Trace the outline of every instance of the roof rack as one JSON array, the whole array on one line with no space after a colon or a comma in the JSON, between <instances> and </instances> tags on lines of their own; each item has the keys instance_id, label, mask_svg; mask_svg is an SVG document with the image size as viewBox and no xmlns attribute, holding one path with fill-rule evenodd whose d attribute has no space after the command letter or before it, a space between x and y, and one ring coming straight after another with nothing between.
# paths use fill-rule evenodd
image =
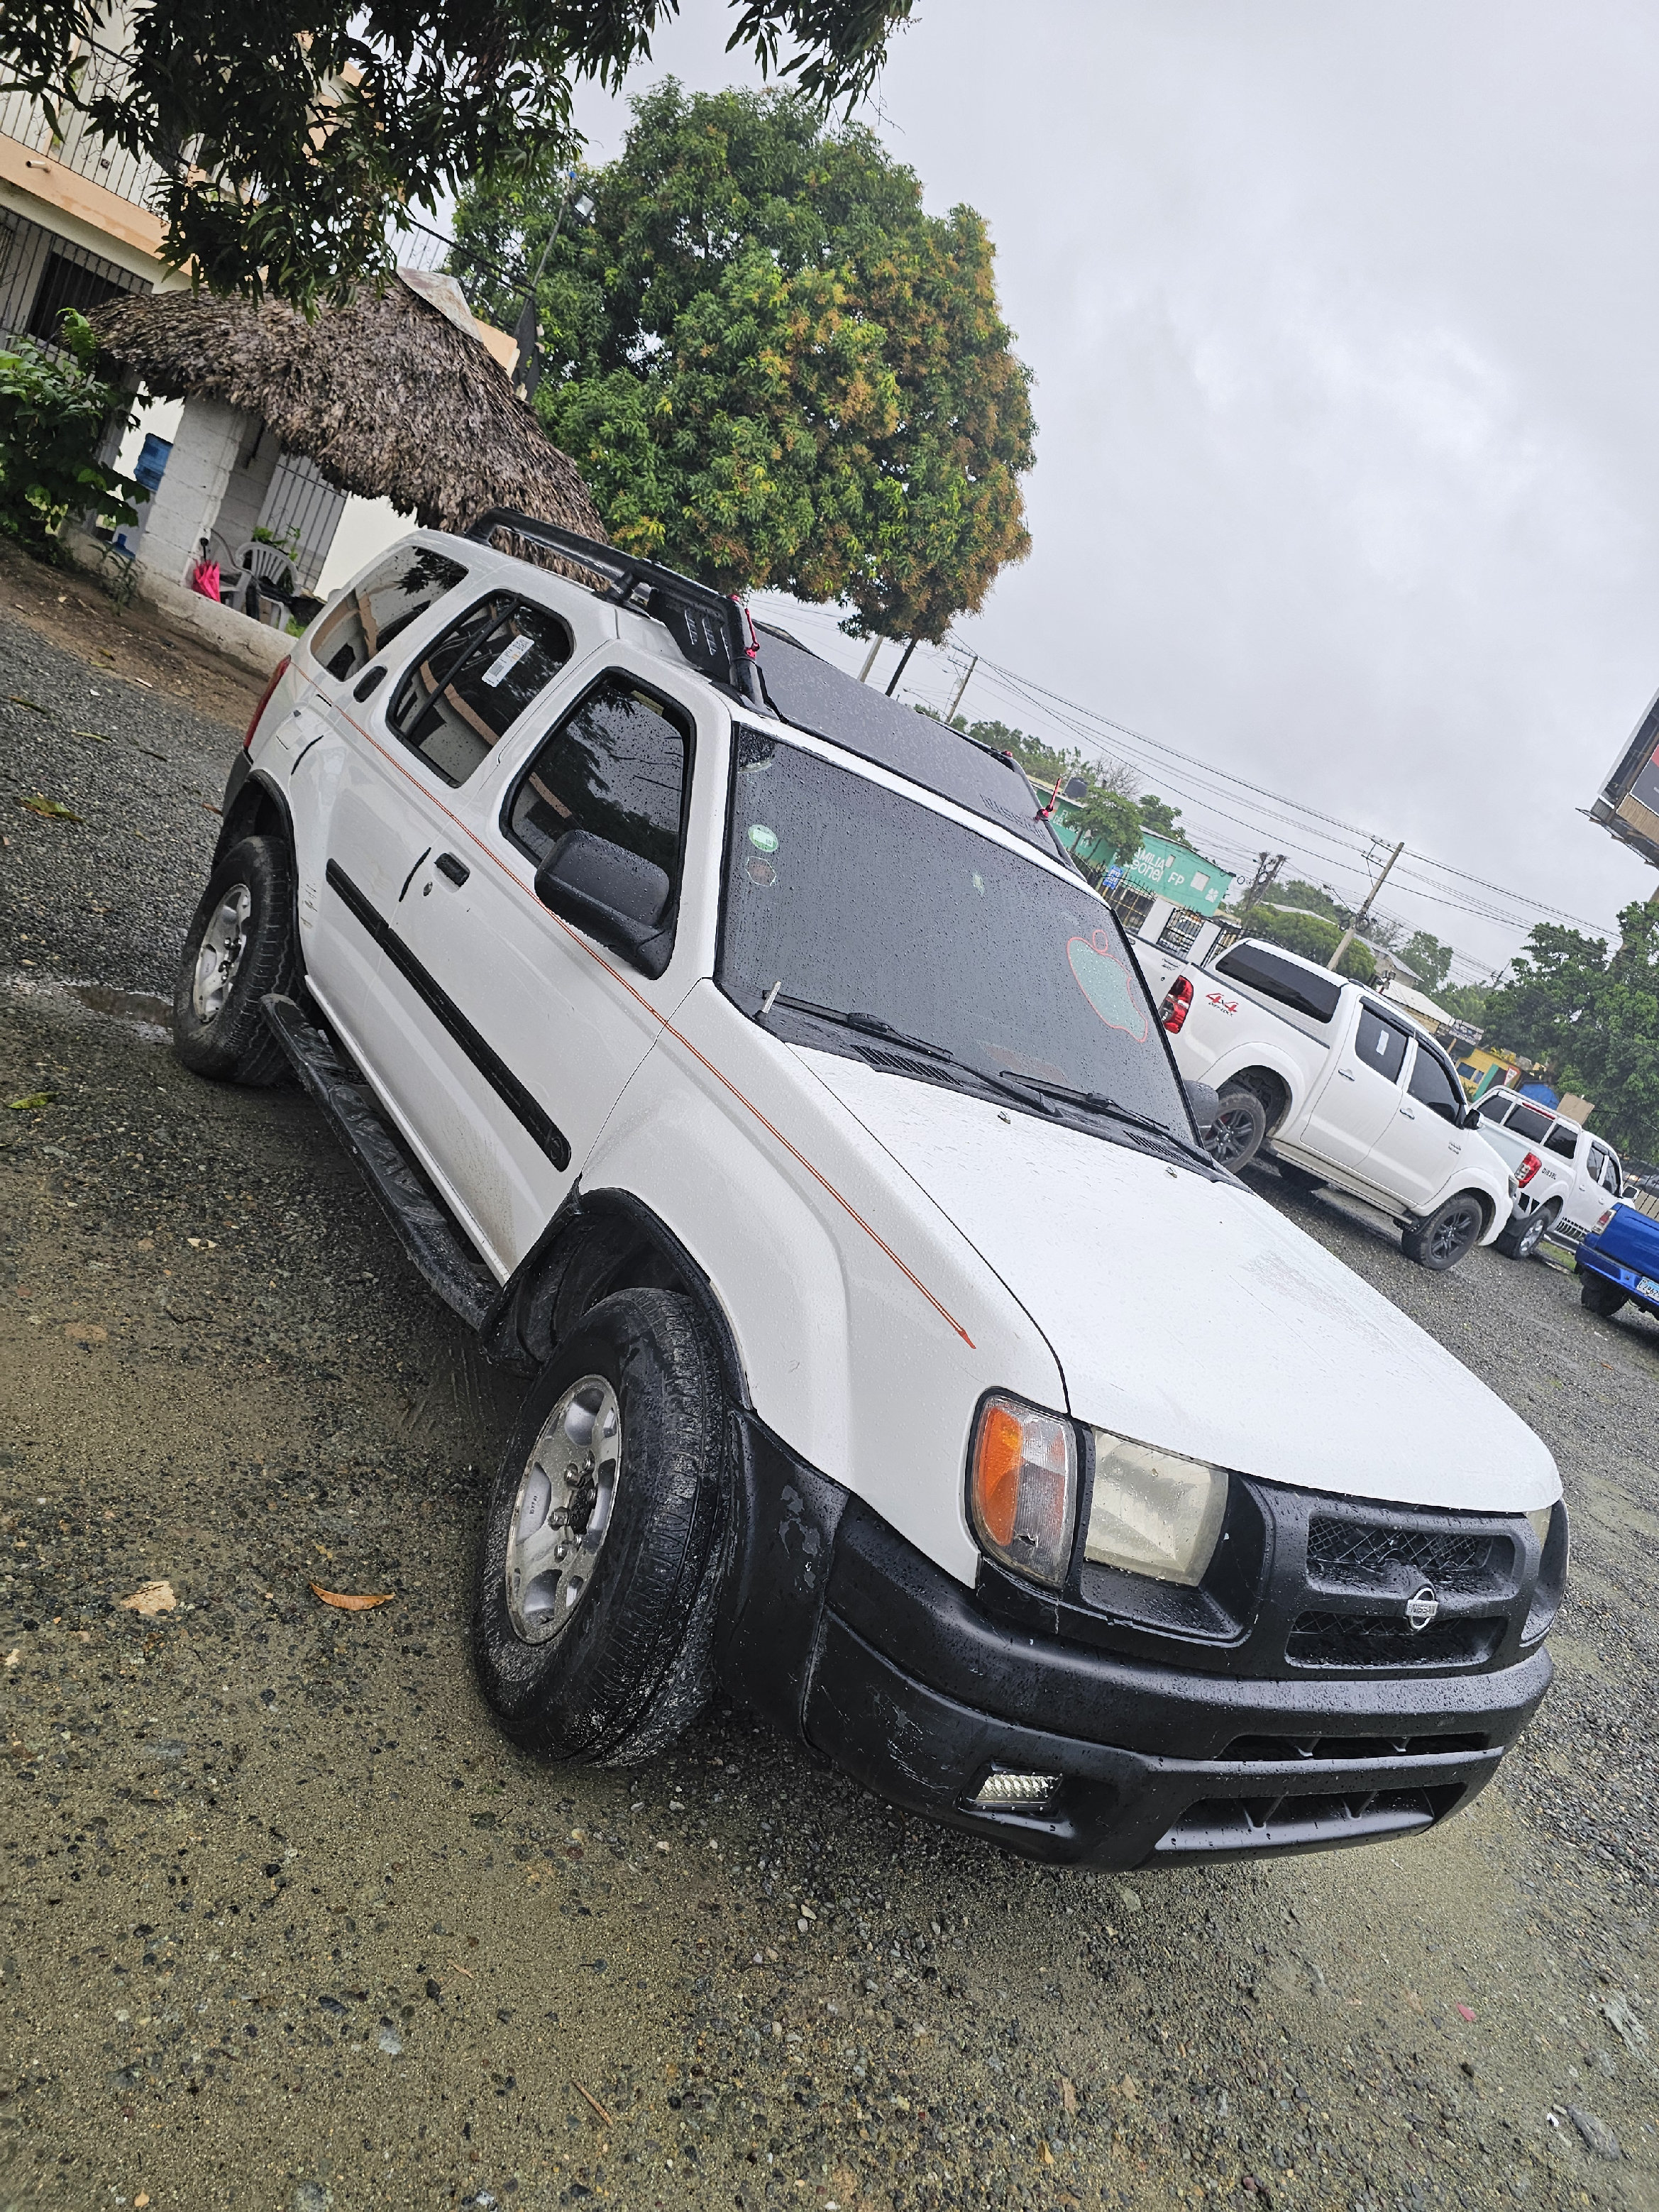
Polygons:
<instances>
[{"instance_id":1,"label":"roof rack","mask_svg":"<svg viewBox=\"0 0 1659 2212\"><path fill-rule=\"evenodd\" d=\"M752 625L738 601L671 569L505 507L489 508L465 533L469 539L485 544L500 529L562 556L599 578L604 598L663 622L691 666L763 710L767 704L755 665L758 652Z\"/></svg>"}]
</instances>

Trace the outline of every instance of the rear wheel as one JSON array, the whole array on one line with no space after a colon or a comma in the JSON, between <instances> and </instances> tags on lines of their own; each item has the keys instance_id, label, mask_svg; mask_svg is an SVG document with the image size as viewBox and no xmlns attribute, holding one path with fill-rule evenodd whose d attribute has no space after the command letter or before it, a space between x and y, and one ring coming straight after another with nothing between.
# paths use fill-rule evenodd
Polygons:
<instances>
[{"instance_id":1,"label":"rear wheel","mask_svg":"<svg viewBox=\"0 0 1659 2212\"><path fill-rule=\"evenodd\" d=\"M524 1745L558 1759L621 1765L653 1756L695 1719L713 1687L712 1638L723 1519L725 1407L717 1362L688 1299L664 1290L619 1291L587 1311L560 1345L527 1397L488 1505L474 1619L474 1650L483 1691L507 1732Z\"/></svg>"},{"instance_id":2,"label":"rear wheel","mask_svg":"<svg viewBox=\"0 0 1659 2212\"><path fill-rule=\"evenodd\" d=\"M1589 1312L1604 1318L1613 1316L1628 1301L1629 1294L1604 1278L1588 1273L1581 1274L1581 1303Z\"/></svg>"},{"instance_id":3,"label":"rear wheel","mask_svg":"<svg viewBox=\"0 0 1659 2212\"><path fill-rule=\"evenodd\" d=\"M1218 1109L1204 1140L1206 1151L1217 1164L1236 1172L1249 1164L1259 1153L1267 1133L1267 1113L1261 1099L1252 1091L1236 1085L1220 1090Z\"/></svg>"},{"instance_id":4,"label":"rear wheel","mask_svg":"<svg viewBox=\"0 0 1659 2212\"><path fill-rule=\"evenodd\" d=\"M1486 1215L1480 1199L1472 1193L1462 1193L1448 1200L1431 1216L1405 1231L1401 1244L1407 1257L1431 1272L1444 1272L1457 1265L1477 1243L1485 1226Z\"/></svg>"},{"instance_id":5,"label":"rear wheel","mask_svg":"<svg viewBox=\"0 0 1659 2212\"><path fill-rule=\"evenodd\" d=\"M236 844L215 868L186 932L176 975L173 1024L175 1055L186 1068L206 1078L266 1086L284 1078L288 1066L284 1054L262 1018L260 1002L267 994L288 989L295 975L291 863L286 846L278 838L249 837Z\"/></svg>"},{"instance_id":6,"label":"rear wheel","mask_svg":"<svg viewBox=\"0 0 1659 2212\"><path fill-rule=\"evenodd\" d=\"M1548 1206L1535 1211L1523 1219L1512 1218L1495 1241L1496 1249L1518 1261L1530 1258L1559 1217L1561 1208L1559 1201L1552 1201Z\"/></svg>"}]
</instances>

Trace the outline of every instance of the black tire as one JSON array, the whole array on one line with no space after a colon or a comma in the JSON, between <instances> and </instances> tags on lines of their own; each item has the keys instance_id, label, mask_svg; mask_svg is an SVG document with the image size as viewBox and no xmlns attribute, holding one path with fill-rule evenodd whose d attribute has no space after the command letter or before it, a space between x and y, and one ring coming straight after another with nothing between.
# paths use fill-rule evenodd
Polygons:
<instances>
[{"instance_id":1,"label":"black tire","mask_svg":"<svg viewBox=\"0 0 1659 2212\"><path fill-rule=\"evenodd\" d=\"M1310 1195L1327 1187L1324 1179L1299 1164L1276 1158L1274 1164L1280 1178L1292 1189L1303 1194Z\"/></svg>"},{"instance_id":2,"label":"black tire","mask_svg":"<svg viewBox=\"0 0 1659 2212\"><path fill-rule=\"evenodd\" d=\"M1581 1273L1581 1304L1598 1317L1610 1318L1627 1304L1630 1294L1603 1278L1589 1273Z\"/></svg>"},{"instance_id":3,"label":"black tire","mask_svg":"<svg viewBox=\"0 0 1659 2212\"><path fill-rule=\"evenodd\" d=\"M252 836L236 844L216 866L189 926L179 958L173 996L173 1049L178 1060L192 1073L213 1079L263 1087L283 1080L289 1070L285 1055L263 1019L259 1003L267 994L289 990L295 976L291 858L281 840ZM246 908L238 922L228 919L238 904ZM212 954L223 948L216 969Z\"/></svg>"},{"instance_id":4,"label":"black tire","mask_svg":"<svg viewBox=\"0 0 1659 2212\"><path fill-rule=\"evenodd\" d=\"M1486 1225L1486 1212L1480 1197L1467 1191L1448 1200L1431 1216L1405 1231L1401 1246L1407 1257L1431 1272L1445 1272L1458 1264L1478 1243Z\"/></svg>"},{"instance_id":5,"label":"black tire","mask_svg":"<svg viewBox=\"0 0 1659 2212\"><path fill-rule=\"evenodd\" d=\"M1204 1139L1205 1149L1217 1164L1236 1172L1249 1165L1257 1156L1267 1136L1267 1109L1255 1092L1239 1086L1222 1088L1216 1116Z\"/></svg>"},{"instance_id":6,"label":"black tire","mask_svg":"<svg viewBox=\"0 0 1659 2212\"><path fill-rule=\"evenodd\" d=\"M726 1410L718 1362L690 1301L676 1292L653 1289L619 1291L590 1310L555 1352L527 1396L489 1499L472 1628L475 1659L484 1693L507 1734L527 1747L555 1759L626 1765L657 1754L696 1719L713 1688L712 1637L725 1532ZM621 1438L611 1461L581 1424L607 1411L600 1385L610 1391ZM568 1531L576 1556L562 1567L535 1550ZM554 1419L570 1394L577 1394L558 1429Z\"/></svg>"},{"instance_id":7,"label":"black tire","mask_svg":"<svg viewBox=\"0 0 1659 2212\"><path fill-rule=\"evenodd\" d=\"M1530 1258L1559 1216L1562 1207L1557 1200L1522 1218L1513 1217L1495 1241L1494 1249L1506 1256L1523 1261Z\"/></svg>"}]
</instances>

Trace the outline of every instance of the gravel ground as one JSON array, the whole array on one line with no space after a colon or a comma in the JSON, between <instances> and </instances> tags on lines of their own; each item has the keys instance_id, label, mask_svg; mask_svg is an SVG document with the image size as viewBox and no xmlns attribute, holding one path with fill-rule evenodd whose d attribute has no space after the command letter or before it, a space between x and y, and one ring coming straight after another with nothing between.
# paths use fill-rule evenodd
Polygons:
<instances>
[{"instance_id":1,"label":"gravel ground","mask_svg":"<svg viewBox=\"0 0 1659 2212\"><path fill-rule=\"evenodd\" d=\"M301 1096L203 1085L171 1061L154 1001L204 872L234 729L126 684L0 616L0 690L34 702L4 714L6 944L0 947L0 1647L10 1758L1 1939L0 2206L207 2208L689 2207L1168 2206L1659 2208L1653 2027L1655 1534L1659 1327L1585 1315L1565 1271L1480 1254L1443 1279L1414 1270L1364 1209L1257 1186L1454 1349L1545 1435L1563 1468L1577 1539L1554 1693L1501 1777L1466 1817L1406 1847L1128 1878L1042 1871L892 1813L730 1710L711 1713L671 1759L629 1776L543 1766L495 1734L468 1670L464 1626L482 1482L512 1419L513 1390L419 1285ZM393 1597L358 1614L319 1604L310 1583ZM17 808L17 793L57 797L80 824ZM121 1602L163 1579L175 1604L149 1614ZM1423 1449L1463 1457L1483 1440L1424 1432Z\"/></svg>"}]
</instances>

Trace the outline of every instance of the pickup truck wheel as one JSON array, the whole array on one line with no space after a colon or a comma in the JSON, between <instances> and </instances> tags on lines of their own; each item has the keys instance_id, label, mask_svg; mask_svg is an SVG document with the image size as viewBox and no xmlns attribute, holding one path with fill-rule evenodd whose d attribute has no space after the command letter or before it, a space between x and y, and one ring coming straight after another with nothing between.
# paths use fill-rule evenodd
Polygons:
<instances>
[{"instance_id":1,"label":"pickup truck wheel","mask_svg":"<svg viewBox=\"0 0 1659 2212\"><path fill-rule=\"evenodd\" d=\"M1529 1258L1559 1216L1562 1207L1559 1201L1552 1201L1549 1205L1533 1212L1523 1220L1512 1219L1495 1241L1495 1249L1506 1255L1521 1261Z\"/></svg>"},{"instance_id":2,"label":"pickup truck wheel","mask_svg":"<svg viewBox=\"0 0 1659 2212\"><path fill-rule=\"evenodd\" d=\"M1401 1245L1407 1257L1431 1272L1445 1272L1456 1265L1478 1242L1486 1222L1480 1200L1474 1194L1463 1193L1447 1200L1431 1217L1405 1231Z\"/></svg>"},{"instance_id":3,"label":"pickup truck wheel","mask_svg":"<svg viewBox=\"0 0 1659 2212\"><path fill-rule=\"evenodd\" d=\"M204 1077L257 1086L271 1085L287 1077L289 1063L259 1012L263 997L288 988L294 971L290 857L277 838L250 837L236 844L215 868L187 930L176 974L173 1023L174 1054L185 1067Z\"/></svg>"},{"instance_id":4,"label":"pickup truck wheel","mask_svg":"<svg viewBox=\"0 0 1659 2212\"><path fill-rule=\"evenodd\" d=\"M694 1720L713 1687L712 1635L723 1518L726 1414L717 1361L688 1299L664 1290L617 1292L586 1313L531 1389L492 1490L486 1516L474 1620L475 1657L484 1692L509 1735L555 1759L625 1765L655 1754Z\"/></svg>"},{"instance_id":5,"label":"pickup truck wheel","mask_svg":"<svg viewBox=\"0 0 1659 2212\"><path fill-rule=\"evenodd\" d=\"M1628 1293L1603 1278L1589 1273L1581 1275L1581 1303L1588 1310L1600 1317L1611 1318L1628 1302Z\"/></svg>"},{"instance_id":6,"label":"pickup truck wheel","mask_svg":"<svg viewBox=\"0 0 1659 2212\"><path fill-rule=\"evenodd\" d=\"M1249 1164L1257 1155L1267 1135L1267 1113L1261 1099L1253 1092L1241 1087L1222 1088L1217 1114L1204 1140L1206 1151L1217 1164L1236 1172Z\"/></svg>"}]
</instances>

